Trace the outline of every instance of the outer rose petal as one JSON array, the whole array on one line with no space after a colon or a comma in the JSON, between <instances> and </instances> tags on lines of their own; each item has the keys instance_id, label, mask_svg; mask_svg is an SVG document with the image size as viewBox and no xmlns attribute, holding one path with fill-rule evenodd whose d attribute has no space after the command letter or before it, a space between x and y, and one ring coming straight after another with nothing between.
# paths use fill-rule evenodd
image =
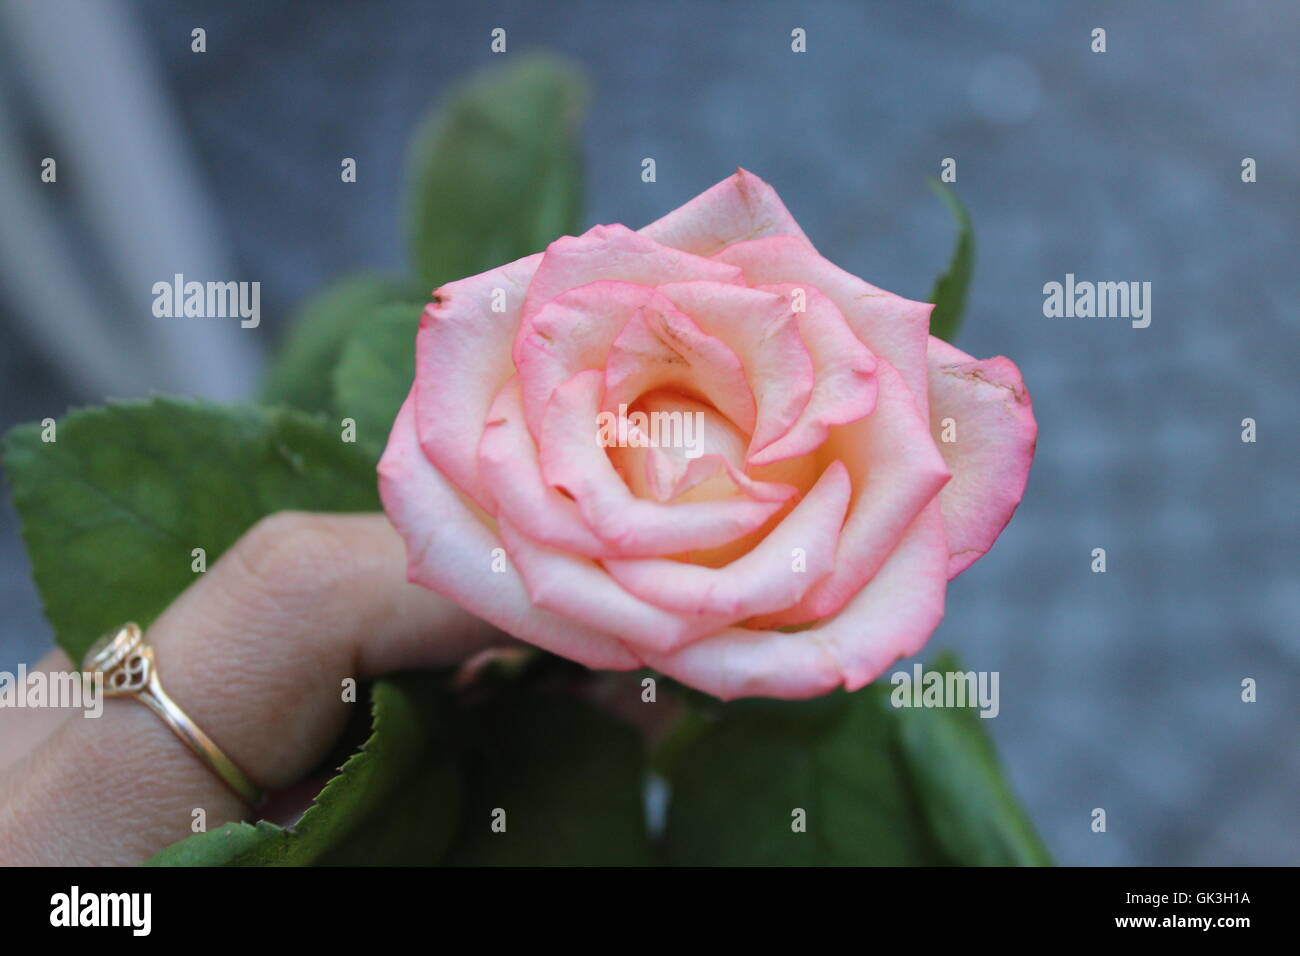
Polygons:
<instances>
[{"instance_id":1,"label":"outer rose petal","mask_svg":"<svg viewBox=\"0 0 1300 956\"><path fill-rule=\"evenodd\" d=\"M690 686L727 700L750 695L794 699L818 696L842 684L852 692L879 676L896 659L919 652L943 616L946 546L938 503L931 503L917 519L875 577L835 618L816 628L792 633L731 628L666 655L646 654L647 664Z\"/></svg>"},{"instance_id":2,"label":"outer rose petal","mask_svg":"<svg viewBox=\"0 0 1300 956\"><path fill-rule=\"evenodd\" d=\"M732 245L714 258L742 267L751 285L786 283L815 287L833 301L860 340L879 358L883 358L897 369L911 390L923 414L927 408L926 373L926 350L932 305L908 300L871 285L834 265L805 243L788 237L775 237Z\"/></svg>"},{"instance_id":3,"label":"outer rose petal","mask_svg":"<svg viewBox=\"0 0 1300 956\"><path fill-rule=\"evenodd\" d=\"M404 540L408 553L408 579L450 599L516 637L592 668L624 670L638 667L642 662L615 638L534 607L518 572L511 566L502 574L491 570L492 551L503 544L458 496L449 481L426 459L419 445L413 396L409 396L398 415L378 469L380 494L388 517Z\"/></svg>"},{"instance_id":4,"label":"outer rose petal","mask_svg":"<svg viewBox=\"0 0 1300 956\"><path fill-rule=\"evenodd\" d=\"M938 502L931 502L914 521L878 573L828 625L820 629L823 639L831 644L843 668L845 689L854 692L872 681L897 659L919 653L943 617L946 587L944 572L947 548L945 532Z\"/></svg>"},{"instance_id":5,"label":"outer rose petal","mask_svg":"<svg viewBox=\"0 0 1300 956\"><path fill-rule=\"evenodd\" d=\"M815 630L790 633L732 627L667 655L645 654L647 665L691 687L713 695L724 701L744 697L770 697L782 699L804 699L827 693L844 683L840 666L832 648L823 641Z\"/></svg>"},{"instance_id":6,"label":"outer rose petal","mask_svg":"<svg viewBox=\"0 0 1300 956\"><path fill-rule=\"evenodd\" d=\"M931 435L928 421L922 418L899 374L886 362L878 362L876 375L879 388L876 409L866 418L834 429L820 454L839 456L854 479L855 495L842 531L833 571L810 590L800 604L750 623L765 627L789 626L815 621L836 613L872 578L921 510L934 498L950 476Z\"/></svg>"},{"instance_id":7,"label":"outer rose petal","mask_svg":"<svg viewBox=\"0 0 1300 956\"><path fill-rule=\"evenodd\" d=\"M741 498L667 504L635 497L615 471L605 450L597 443L596 421L603 390L603 372L587 369L556 390L547 409L540 448L543 475L549 484L571 494L592 531L624 557L649 557L720 546L756 529L783 505L781 501L763 501Z\"/></svg>"},{"instance_id":8,"label":"outer rose petal","mask_svg":"<svg viewBox=\"0 0 1300 956\"><path fill-rule=\"evenodd\" d=\"M806 237L771 186L753 174L738 168L736 174L724 180L662 218L644 227L640 232L660 243L701 256L711 256L734 242L775 235L795 237L812 247Z\"/></svg>"},{"instance_id":9,"label":"outer rose petal","mask_svg":"<svg viewBox=\"0 0 1300 956\"><path fill-rule=\"evenodd\" d=\"M787 517L748 554L718 569L661 558L604 561L611 575L630 592L655 605L684 614L716 614L734 621L780 609L800 600L811 585L831 571L837 540L852 489L847 469L838 461L830 463L817 483ZM795 549L803 550L807 566L795 570L792 559Z\"/></svg>"},{"instance_id":10,"label":"outer rose petal","mask_svg":"<svg viewBox=\"0 0 1300 956\"><path fill-rule=\"evenodd\" d=\"M510 558L519 568L531 598L537 606L597 630L616 621L620 639L638 648L659 653L669 652L706 634L714 632L729 622L720 616L676 614L648 603L627 592L595 562L544 546L530 539L505 520L501 520L500 530Z\"/></svg>"},{"instance_id":11,"label":"outer rose petal","mask_svg":"<svg viewBox=\"0 0 1300 956\"><path fill-rule=\"evenodd\" d=\"M1009 521L1024 493L1036 443L1037 427L1030 398L1017 367L1005 357L979 360L932 336L929 349L931 430L954 479L938 494L951 550L947 571L949 579L958 575L988 550ZM956 442L942 442L943 419L953 420Z\"/></svg>"},{"instance_id":12,"label":"outer rose petal","mask_svg":"<svg viewBox=\"0 0 1300 956\"><path fill-rule=\"evenodd\" d=\"M533 317L545 303L563 292L601 280L615 280L650 287L673 281L707 280L725 283L739 283L743 277L739 268L689 254L658 243L621 225L594 226L580 237L562 237L549 245L527 291L523 312L523 328L520 341L527 335ZM514 353L517 361L519 356L517 342Z\"/></svg>"},{"instance_id":13,"label":"outer rose petal","mask_svg":"<svg viewBox=\"0 0 1300 956\"><path fill-rule=\"evenodd\" d=\"M491 498L478 476L478 448L489 409L498 391L514 373L511 352L527 286L543 257L539 253L478 275L446 284L434 292L437 300L425 307L416 341L415 413L422 423L419 431L421 444L430 461L459 487L487 510L492 510ZM493 289L505 289L505 312L492 312Z\"/></svg>"}]
</instances>

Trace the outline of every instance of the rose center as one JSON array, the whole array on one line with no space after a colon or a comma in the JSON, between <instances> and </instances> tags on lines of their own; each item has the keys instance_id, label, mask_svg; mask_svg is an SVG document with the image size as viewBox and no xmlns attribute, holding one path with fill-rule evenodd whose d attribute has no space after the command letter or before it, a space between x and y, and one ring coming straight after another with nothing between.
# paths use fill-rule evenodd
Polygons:
<instances>
[{"instance_id":1,"label":"rose center","mask_svg":"<svg viewBox=\"0 0 1300 956\"><path fill-rule=\"evenodd\" d=\"M715 457L719 456L742 472L749 438L713 406L672 390L655 390L642 396L629 407L623 405L609 420L605 441L610 459L631 491L639 497L660 500L692 501L713 500L737 494L737 489Z\"/></svg>"}]
</instances>

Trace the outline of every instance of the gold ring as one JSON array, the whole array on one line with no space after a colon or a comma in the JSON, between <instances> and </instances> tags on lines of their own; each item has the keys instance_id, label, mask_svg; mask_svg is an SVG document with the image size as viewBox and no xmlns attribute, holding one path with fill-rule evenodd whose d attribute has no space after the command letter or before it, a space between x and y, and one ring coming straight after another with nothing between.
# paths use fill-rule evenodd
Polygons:
<instances>
[{"instance_id":1,"label":"gold ring","mask_svg":"<svg viewBox=\"0 0 1300 956\"><path fill-rule=\"evenodd\" d=\"M132 622L101 636L87 652L83 660L83 671L103 673L105 697L133 696L152 709L224 783L254 808L261 804L264 794L248 778L164 691L158 675L154 651L146 640L140 627Z\"/></svg>"}]
</instances>

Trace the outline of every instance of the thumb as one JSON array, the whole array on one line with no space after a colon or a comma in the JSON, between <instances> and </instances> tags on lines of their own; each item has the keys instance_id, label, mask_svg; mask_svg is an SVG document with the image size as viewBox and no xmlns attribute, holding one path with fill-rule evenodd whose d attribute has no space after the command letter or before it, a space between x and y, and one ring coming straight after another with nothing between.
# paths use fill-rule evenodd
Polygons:
<instances>
[{"instance_id":1,"label":"thumb","mask_svg":"<svg viewBox=\"0 0 1300 956\"><path fill-rule=\"evenodd\" d=\"M331 745L348 715L341 693L345 679L363 680L396 670L452 665L508 637L439 596L406 580L405 547L383 515L348 515L283 512L263 520L246 534L157 620L147 635L156 648L160 674L174 699L213 737L244 757L244 769L266 788L290 782L309 770Z\"/></svg>"},{"instance_id":2,"label":"thumb","mask_svg":"<svg viewBox=\"0 0 1300 956\"><path fill-rule=\"evenodd\" d=\"M167 693L256 785L268 791L281 789L305 775L326 755L351 713L342 692L346 679L361 680L394 670L453 664L508 637L431 592L406 582L404 545L382 515L331 515L285 512L264 519L237 542L154 622L145 635L155 649L158 675ZM0 779L0 859L33 863L132 863L189 834L195 808L203 807L210 827L250 811L153 713L132 698L107 699L99 720L70 716Z\"/></svg>"}]
</instances>

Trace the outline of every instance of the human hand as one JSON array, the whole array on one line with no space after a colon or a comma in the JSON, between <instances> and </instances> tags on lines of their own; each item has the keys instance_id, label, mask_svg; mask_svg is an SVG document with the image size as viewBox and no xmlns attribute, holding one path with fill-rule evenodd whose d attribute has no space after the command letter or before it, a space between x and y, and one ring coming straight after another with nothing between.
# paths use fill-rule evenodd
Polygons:
<instances>
[{"instance_id":1,"label":"human hand","mask_svg":"<svg viewBox=\"0 0 1300 956\"><path fill-rule=\"evenodd\" d=\"M452 665L508 637L447 601L406 581L404 546L383 516L280 512L257 523L146 630L167 692L253 782L272 795L297 783L323 759L349 719L341 688L347 678L360 681L398 670ZM252 811L150 709L127 697L106 700L99 719L84 719L80 711L46 709L0 709L0 862L11 865L131 865L190 834L194 808L204 808L209 830ZM66 656L56 650L32 668L47 671L76 669Z\"/></svg>"}]
</instances>

